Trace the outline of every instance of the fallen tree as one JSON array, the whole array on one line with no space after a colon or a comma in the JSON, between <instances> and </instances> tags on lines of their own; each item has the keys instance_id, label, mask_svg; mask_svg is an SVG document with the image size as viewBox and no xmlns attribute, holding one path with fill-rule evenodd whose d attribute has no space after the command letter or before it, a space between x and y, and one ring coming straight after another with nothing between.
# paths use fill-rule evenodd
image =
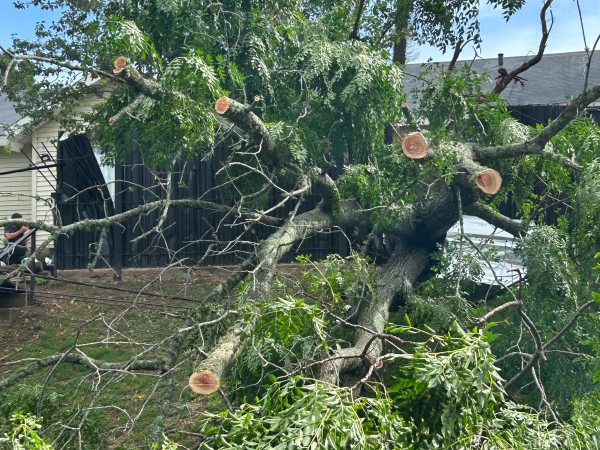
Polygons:
<instances>
[{"instance_id":1,"label":"fallen tree","mask_svg":"<svg viewBox=\"0 0 600 450\"><path fill-rule=\"evenodd\" d=\"M167 197L105 218L66 225L12 220L3 224L36 226L50 235L42 248L58 236L80 229L102 230L152 211L162 211L162 218L150 233L162 234L169 208L202 208L230 217L246 231L262 225L274 229L262 242L250 242L241 236L220 245L224 252L243 247L247 257L217 286L159 341L120 362L89 357L77 339L69 350L39 358L4 363L0 389L8 389L40 371L68 362L101 377L147 373L157 377L149 396L161 392L151 433L151 442L160 442L177 398L176 391L208 395L219 391L229 414L236 410L228 396L239 384L262 387L271 375L279 380L272 385L303 375L298 392L329 386L330 392L357 395L374 387L377 376L384 390L398 382L423 393L413 369L422 355L432 367L448 355L435 353L438 346L463 345L478 355L478 363L465 362L462 382L471 370L489 374L490 415L504 402L504 388L539 397L553 419L560 420L546 393L539 365L549 348L570 332L595 303L576 303L597 288L591 272L593 252L568 252L557 236L549 234L529 253L526 262L532 269L529 286L507 286L494 273L503 303L498 307L491 298L466 295L467 248L472 246L494 271L488 256L463 232L463 215L475 215L521 240L541 213L531 205L541 198L539 209L565 204L565 210L580 208L575 215L559 211L572 250L582 241L593 247L594 219L582 205L595 205L594 183L598 130L581 118L587 106L600 98L600 85L587 87L554 121L539 130L510 134L516 126L496 96L476 91L470 74L450 71L439 76L455 90L437 92L433 83L423 89L439 106L451 105L452 117L435 118L436 110L424 108L411 111L406 103L400 67L389 62L384 49L402 47L410 14L427 10L426 2L408 2L412 7L381 5L391 23L382 24L369 15L362 40L360 23L369 12L362 1L352 17L351 38L341 38L332 29L346 27L347 5L334 1L334 17L312 2L305 8L281 4L276 19L250 1L237 6L198 2L182 5L145 3L139 12L112 3L104 9L89 10L91 23L82 31L69 22L82 7L70 4L56 33L68 30L86 41L71 48L56 40L53 55L15 41L14 48L1 48L10 62L2 85L10 92L11 67L27 61L55 74L74 73L106 80L91 85L82 81L21 97L22 108L30 108L30 102L66 101L105 82L112 86L111 95L84 122L109 159L127 159L133 130L148 162L168 171L170 163L199 153L209 159L216 139L227 143L226 157L217 172L222 190L236 194L234 205L200 199L171 199L172 175L167 176ZM307 264L316 279L294 292L278 277L281 259L309 236L333 232L347 232L357 259ZM529 334L531 342L494 359L484 339L485 325L492 317L515 310L510 334ZM456 48L454 64L466 42L479 39L464 28L464 37L444 33L448 18L429 11L430 29L414 25L427 41ZM428 278L433 265L440 271L445 234L459 221L462 232L455 257L458 275L443 277L444 291ZM560 313L565 325L557 331L537 303L562 296L566 299ZM492 364L519 357L507 370L512 377L503 385ZM493 88L496 95L534 62L507 73ZM469 2L457 2L455 11L467 25L475 19ZM481 422L470 431L469 442L483 442L488 437ZM515 204L522 221L500 213L503 199ZM440 326L432 332L423 318L420 331L409 322L422 313ZM546 16L551 0L542 7L541 58L547 37ZM384 139L386 128L400 120L397 144ZM593 358L582 337L571 353ZM493 1L510 16L522 3ZM423 430L414 440L427 443L443 434ZM460 402L454 394L443 414L453 415ZM319 197L318 207L302 211L307 196ZM566 267L577 268L578 286L571 286ZM398 397L406 417L413 413L408 398ZM402 382L386 366L413 374ZM127 417L126 432L142 414ZM223 305L236 295L235 308L223 310ZM289 327L286 336L279 335L279 320ZM206 25L215 22L220 28L207 35ZM532 395L523 379L529 375L534 384ZM400 307L408 319L389 316ZM80 433L91 408L74 429ZM289 214L281 218L281 206L291 205ZM422 131L420 119L429 119L430 128ZM196 25L180 22L187 16L196 18ZM542 295L536 289L553 287L554 291ZM401 334L410 332L416 337L408 341ZM169 25L155 23L163 15ZM472 335L461 330L476 327ZM173 265L184 265L174 257Z\"/></svg>"}]
</instances>

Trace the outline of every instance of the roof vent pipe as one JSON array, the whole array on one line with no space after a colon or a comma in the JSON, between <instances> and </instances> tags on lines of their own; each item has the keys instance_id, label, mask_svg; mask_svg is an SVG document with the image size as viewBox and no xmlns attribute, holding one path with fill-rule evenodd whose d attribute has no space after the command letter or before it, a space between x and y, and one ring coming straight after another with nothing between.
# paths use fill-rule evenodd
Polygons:
<instances>
[{"instance_id":1,"label":"roof vent pipe","mask_svg":"<svg viewBox=\"0 0 600 450\"><path fill-rule=\"evenodd\" d=\"M499 66L503 66L504 64L503 65L503 60L504 54L502 53L498 53L498 64Z\"/></svg>"}]
</instances>

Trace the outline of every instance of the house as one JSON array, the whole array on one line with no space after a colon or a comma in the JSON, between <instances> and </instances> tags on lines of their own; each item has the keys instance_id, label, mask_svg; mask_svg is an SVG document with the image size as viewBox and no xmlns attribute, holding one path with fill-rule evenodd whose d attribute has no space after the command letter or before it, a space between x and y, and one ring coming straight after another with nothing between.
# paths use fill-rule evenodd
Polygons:
<instances>
[{"instance_id":1,"label":"house","mask_svg":"<svg viewBox=\"0 0 600 450\"><path fill-rule=\"evenodd\" d=\"M536 64L520 75L520 79L510 83L500 96L510 105L515 117L527 124L544 123L556 117L567 103L582 93L584 87L587 59L586 51L565 53L547 54ZM455 67L460 68L466 65L476 72L488 74L490 79L482 87L485 93L494 89L499 68L503 67L510 72L532 58L534 55L506 57L500 53L496 59L478 58L458 61ZM431 65L427 64L407 64L404 71L410 76L405 77L407 92L411 93L410 98L413 104L418 103L418 97L415 92L421 73ZM596 54L592 59L588 81L588 86L600 83L600 55ZM597 101L587 108L600 124L600 101ZM432 64L441 69L448 66L449 62L441 62Z\"/></svg>"},{"instance_id":2,"label":"house","mask_svg":"<svg viewBox=\"0 0 600 450\"><path fill-rule=\"evenodd\" d=\"M55 203L55 195L60 177L58 157L59 137L62 133L60 124L54 120L49 120L31 129L27 126L29 119L21 116L16 112L13 105L4 94L0 94L0 219L7 219L15 212L21 213L24 219L53 224L55 221L53 207ZM81 112L88 111L102 99L95 96L84 99L77 109ZM39 231L38 241L47 237L47 233Z\"/></svg>"},{"instance_id":3,"label":"house","mask_svg":"<svg viewBox=\"0 0 600 450\"><path fill-rule=\"evenodd\" d=\"M31 142L27 143L9 138L7 127L18 122L21 118L4 94L0 94L0 173L10 172L8 175L0 175L0 219L10 218L13 213L18 211L27 219L33 219L34 202L31 197L33 178L31 171L18 171L29 166L32 155Z\"/></svg>"}]
</instances>

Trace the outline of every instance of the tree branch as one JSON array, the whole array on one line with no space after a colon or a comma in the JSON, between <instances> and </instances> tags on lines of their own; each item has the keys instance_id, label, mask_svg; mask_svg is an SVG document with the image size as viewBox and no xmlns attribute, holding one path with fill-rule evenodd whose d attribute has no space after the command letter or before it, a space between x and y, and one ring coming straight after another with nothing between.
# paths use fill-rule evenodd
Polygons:
<instances>
[{"instance_id":1,"label":"tree branch","mask_svg":"<svg viewBox=\"0 0 600 450\"><path fill-rule=\"evenodd\" d=\"M586 107L591 103L600 97L600 84L592 87L572 101L558 117L558 118L548 125L537 135L531 139L520 143L501 146L487 147L483 147L473 146L473 151L477 159L483 162L501 159L525 156L526 155L537 155L556 162L567 168L574 170L581 170L581 165L562 155L557 154L545 149L546 144L555 136L569 125L577 116L586 111Z\"/></svg>"},{"instance_id":2,"label":"tree branch","mask_svg":"<svg viewBox=\"0 0 600 450\"><path fill-rule=\"evenodd\" d=\"M266 127L260 118L252 112L250 107L227 97L220 97L215 104L215 109L218 114L230 120L236 125L250 135L254 142L256 144L270 156L274 156L273 153L275 145Z\"/></svg>"},{"instance_id":3,"label":"tree branch","mask_svg":"<svg viewBox=\"0 0 600 450\"><path fill-rule=\"evenodd\" d=\"M531 59L498 80L492 92L499 94L507 87L509 83L517 77L517 76L536 64L541 60L545 50L546 45L553 23L553 18L551 14L550 28L547 27L546 14L553 1L554 0L546 0L540 12L540 18L542 30L542 35L537 54Z\"/></svg>"},{"instance_id":4,"label":"tree branch","mask_svg":"<svg viewBox=\"0 0 600 450\"><path fill-rule=\"evenodd\" d=\"M324 229L331 228L334 224L332 216L326 213L319 207L311 211L299 215L290 220L263 242L256 251L256 259L259 263L255 270L254 288L246 302L250 308L259 300L268 296L276 267L281 258L289 251L294 243ZM194 392L205 395L217 391L221 384L221 379L226 370L233 364L244 349L247 343L246 336L253 331L259 319L258 311L254 310L249 321L236 323L223 337L216 346L200 364L190 378L189 385Z\"/></svg>"},{"instance_id":5,"label":"tree branch","mask_svg":"<svg viewBox=\"0 0 600 450\"><path fill-rule=\"evenodd\" d=\"M472 39L466 40L468 41L463 42L462 38L459 38L454 49L454 52L451 60L449 64L447 70L451 72L454 68L462 51L467 44Z\"/></svg>"},{"instance_id":6,"label":"tree branch","mask_svg":"<svg viewBox=\"0 0 600 450\"><path fill-rule=\"evenodd\" d=\"M574 326L579 317L588 309L592 306L599 303L595 300L590 300L579 308L571 319L558 333L539 348L532 356L530 360L521 370L521 371L514 376L506 383L504 387L507 388L516 382L532 369L537 362L543 355L544 352Z\"/></svg>"},{"instance_id":7,"label":"tree branch","mask_svg":"<svg viewBox=\"0 0 600 450\"><path fill-rule=\"evenodd\" d=\"M353 346L336 351L331 358L325 361L321 369L320 380L338 385L345 372L359 368L365 359L371 364L375 364L381 354L383 347L382 341L379 337L383 335L385 324L389 316L389 309L394 298L397 294L406 295L412 290L412 286L429 262L429 252L425 246L412 246L407 242L403 240L398 242L389 260L377 276L377 292L375 297L362 302L362 307L358 314L358 324L356 328Z\"/></svg>"},{"instance_id":8,"label":"tree branch","mask_svg":"<svg viewBox=\"0 0 600 450\"><path fill-rule=\"evenodd\" d=\"M353 40L358 40L359 37L358 34L360 23L361 18L363 13L365 0L359 0L359 5L358 3L357 10L354 25L350 37Z\"/></svg>"},{"instance_id":9,"label":"tree branch","mask_svg":"<svg viewBox=\"0 0 600 450\"><path fill-rule=\"evenodd\" d=\"M113 125L126 115L131 116L134 110L135 111L143 102L146 97L140 94L129 104L123 108L109 119L109 125Z\"/></svg>"},{"instance_id":10,"label":"tree branch","mask_svg":"<svg viewBox=\"0 0 600 450\"><path fill-rule=\"evenodd\" d=\"M65 352L43 358L23 360L24 361L33 361L33 363L13 373L0 381L0 389L4 389L20 382L24 377L29 376L44 368L54 365L60 362L68 362L88 367L95 370L104 371L142 370L149 371L158 371L163 370L165 363L164 359L136 360L124 362L117 362L109 363L104 361L93 359L82 353ZM22 361L12 363L15 364Z\"/></svg>"},{"instance_id":11,"label":"tree branch","mask_svg":"<svg viewBox=\"0 0 600 450\"><path fill-rule=\"evenodd\" d=\"M476 321L477 325L480 326L484 325L491 317L497 313L502 311L512 306L516 306L521 305L521 300L514 300L505 303L491 310Z\"/></svg>"},{"instance_id":12,"label":"tree branch","mask_svg":"<svg viewBox=\"0 0 600 450\"><path fill-rule=\"evenodd\" d=\"M101 69L93 68L86 68L80 65L70 63L49 57L33 55L14 54L10 51L1 45L0 46L0 50L6 55L14 61L23 60L33 61L51 64L55 66L64 68L72 71L83 72L89 72L93 75L100 76L110 79L118 79L114 75Z\"/></svg>"},{"instance_id":13,"label":"tree branch","mask_svg":"<svg viewBox=\"0 0 600 450\"><path fill-rule=\"evenodd\" d=\"M474 159L474 155L471 146L467 144L459 142L451 142L451 148L456 157L458 165L458 171L465 173L470 184L475 185L482 191L487 194L496 194L500 188L502 183L502 179L499 173L494 169L488 168L481 165ZM418 132L413 132L404 136L402 140L402 146L403 152L409 159L422 159L435 157L437 152L430 148L428 141L422 133Z\"/></svg>"},{"instance_id":14,"label":"tree branch","mask_svg":"<svg viewBox=\"0 0 600 450\"><path fill-rule=\"evenodd\" d=\"M496 211L491 207L486 204L479 202L474 202L464 207L465 213L478 217L494 226L507 232L518 238L523 237L526 233L527 229L525 225L521 222L516 221L505 216Z\"/></svg>"}]
</instances>

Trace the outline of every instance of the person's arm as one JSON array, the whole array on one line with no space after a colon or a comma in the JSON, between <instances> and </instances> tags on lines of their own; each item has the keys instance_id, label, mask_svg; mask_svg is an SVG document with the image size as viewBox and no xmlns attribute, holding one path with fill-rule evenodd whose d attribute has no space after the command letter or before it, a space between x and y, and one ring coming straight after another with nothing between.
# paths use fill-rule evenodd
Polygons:
<instances>
[{"instance_id":1,"label":"person's arm","mask_svg":"<svg viewBox=\"0 0 600 450\"><path fill-rule=\"evenodd\" d=\"M20 229L14 232L5 232L4 235L6 239L10 240L14 239L28 231L28 228L24 226L23 225Z\"/></svg>"}]
</instances>

